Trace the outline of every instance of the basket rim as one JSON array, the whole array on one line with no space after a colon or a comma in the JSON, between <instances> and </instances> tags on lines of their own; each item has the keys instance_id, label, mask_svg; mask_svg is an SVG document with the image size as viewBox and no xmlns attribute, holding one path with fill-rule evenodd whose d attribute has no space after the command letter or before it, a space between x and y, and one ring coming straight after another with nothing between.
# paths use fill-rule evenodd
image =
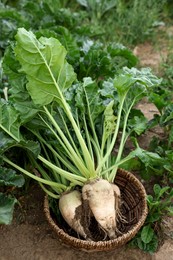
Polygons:
<instances>
[{"instance_id":1,"label":"basket rim","mask_svg":"<svg viewBox=\"0 0 173 260\"><path fill-rule=\"evenodd\" d=\"M85 250L90 251L90 250L95 251L100 251L104 250L105 251L117 248L125 244L135 236L144 223L147 216L148 212L147 200L146 199L147 195L144 187L140 181L130 172L123 169L118 169L117 175L118 174L124 176L134 182L137 187L139 188L141 197L143 202L142 212L140 218L139 218L137 223L126 233L114 239L109 240L105 241L89 241L78 238L72 236L67 233L61 228L55 222L51 216L50 210L49 208L48 195L45 195L44 202L44 212L47 219L50 225L57 234L59 239L66 244L70 245L76 248Z\"/></svg>"}]
</instances>

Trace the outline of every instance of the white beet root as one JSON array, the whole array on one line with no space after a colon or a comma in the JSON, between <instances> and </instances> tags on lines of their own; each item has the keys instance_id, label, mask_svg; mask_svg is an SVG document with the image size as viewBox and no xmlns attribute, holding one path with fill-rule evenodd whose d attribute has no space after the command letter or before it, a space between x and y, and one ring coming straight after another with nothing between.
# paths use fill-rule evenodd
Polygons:
<instances>
[{"instance_id":1,"label":"white beet root","mask_svg":"<svg viewBox=\"0 0 173 260\"><path fill-rule=\"evenodd\" d=\"M83 186L82 191L83 200L87 200L90 208L95 218L101 227L109 237L111 239L117 238L116 237L116 232L117 220L116 222L117 214L117 201L116 201L118 196L115 195L115 192L112 186L107 180L102 179L98 179L86 184Z\"/></svg>"},{"instance_id":2,"label":"white beet root","mask_svg":"<svg viewBox=\"0 0 173 260\"><path fill-rule=\"evenodd\" d=\"M86 239L87 239L87 236L82 225L81 226L81 221L80 217L81 217L77 211L80 208L78 207L82 207L82 196L80 192L76 190L72 191L71 191L62 195L59 200L59 209L63 218L67 222L70 227L74 229L77 233L78 234L82 236Z\"/></svg>"},{"instance_id":3,"label":"white beet root","mask_svg":"<svg viewBox=\"0 0 173 260\"><path fill-rule=\"evenodd\" d=\"M98 223L99 227L103 230L105 234L105 239L107 236L111 239L117 238L117 220L122 218L119 208L120 208L120 190L118 186L110 183L106 180L102 179L96 179L84 185L82 189L82 193L77 190L71 191L67 193L62 194L59 200L59 208L62 216L69 226L77 232L81 236L88 240L92 240L92 236L89 229L91 216L93 215Z\"/></svg>"}]
</instances>

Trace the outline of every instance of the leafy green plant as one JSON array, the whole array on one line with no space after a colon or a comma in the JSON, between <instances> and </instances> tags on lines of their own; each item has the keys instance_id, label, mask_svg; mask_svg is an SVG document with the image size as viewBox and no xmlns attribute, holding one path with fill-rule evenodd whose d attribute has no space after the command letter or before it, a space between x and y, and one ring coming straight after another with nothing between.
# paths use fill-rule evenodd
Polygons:
<instances>
[{"instance_id":1,"label":"leafy green plant","mask_svg":"<svg viewBox=\"0 0 173 260\"><path fill-rule=\"evenodd\" d=\"M160 168L160 172L163 180L166 179L169 184L169 182L172 183L173 181L173 170L172 172L173 158L172 148L173 138L173 131L172 122L171 125L167 127L165 126L162 127L165 128L166 128L164 136L160 138L154 136L150 143L150 148L149 146L150 151L155 152L161 156L163 160L162 164ZM164 113L163 116L165 115Z\"/></svg>"},{"instance_id":2,"label":"leafy green plant","mask_svg":"<svg viewBox=\"0 0 173 260\"><path fill-rule=\"evenodd\" d=\"M155 30L154 24L161 19L162 19L161 14L165 1L143 1L138 0L130 1L118 0L117 3L116 15L115 28L114 26L115 35L117 34L118 38L122 43L132 45L142 42L143 42L154 34ZM110 23L110 27L108 26L106 27L113 29L111 26L111 21Z\"/></svg>"},{"instance_id":3,"label":"leafy green plant","mask_svg":"<svg viewBox=\"0 0 173 260\"><path fill-rule=\"evenodd\" d=\"M153 188L154 195L148 195L147 198L148 205L149 211L148 216L144 225L140 231L137 235L130 243L130 245L139 247L141 249L147 252L152 254L153 253L158 249L159 243L158 229L157 227L161 222L163 216L168 215L173 216L173 188L172 188L168 186L161 187L159 184L155 184Z\"/></svg>"},{"instance_id":4,"label":"leafy green plant","mask_svg":"<svg viewBox=\"0 0 173 260\"><path fill-rule=\"evenodd\" d=\"M99 40L94 40L94 33L91 32L90 25L84 22L86 14L81 13L79 9L78 12L73 12L68 8L63 8L63 1L51 1L33 2L26 0L22 1L20 0L18 5L15 8L8 5L2 5L0 12L0 22L2 30L0 44L1 56L4 56L4 51L9 44L9 41L14 39L14 35L16 34L17 28L23 26L26 28L32 28L38 37L44 36L47 37L54 37L59 39L62 44L68 51L67 60L73 67L77 75L79 80L88 75L94 79L98 79L104 77L112 77L117 70L123 66L134 67L137 63L137 59L130 50L121 44L115 43L104 44Z\"/></svg>"},{"instance_id":5,"label":"leafy green plant","mask_svg":"<svg viewBox=\"0 0 173 260\"><path fill-rule=\"evenodd\" d=\"M155 104L160 113L154 116L154 118L150 121L151 126L158 126L162 129L163 133L161 137L154 137L151 141L149 149L154 152L158 153L163 159L163 163L161 169L161 173L172 182L173 172L172 173L173 157L172 151L173 137L173 109L172 98L171 83L169 80L167 81L165 76L165 78L160 87L155 89L154 93L151 93L149 99L151 102ZM167 86L167 82L170 82L168 85Z\"/></svg>"},{"instance_id":6,"label":"leafy green plant","mask_svg":"<svg viewBox=\"0 0 173 260\"><path fill-rule=\"evenodd\" d=\"M161 115L155 115L155 117L153 121L152 119L152 124L158 124L158 122L163 129L166 124L165 119L169 113L168 111L171 109L167 108L170 106L171 107L173 95L172 96L173 76L173 68L172 64L173 60L173 56L171 52L169 53L168 54L167 59L161 64L161 68L159 74L161 75L162 79L162 83L154 89L154 91L150 93L150 95L149 100L153 103L154 103L158 110L160 114ZM162 115L165 114L164 116ZM160 124L159 122L160 119Z\"/></svg>"},{"instance_id":7,"label":"leafy green plant","mask_svg":"<svg viewBox=\"0 0 173 260\"><path fill-rule=\"evenodd\" d=\"M92 23L98 24L106 13L113 9L116 5L117 4L116 1L112 0L107 0L109 1L103 0L94 1L90 0L77 0L77 2L81 5L86 8L87 12L89 12L89 15Z\"/></svg>"},{"instance_id":8,"label":"leafy green plant","mask_svg":"<svg viewBox=\"0 0 173 260\"><path fill-rule=\"evenodd\" d=\"M123 153L125 144L129 136L134 132L140 133L139 120L129 120L133 114L132 108L150 91L154 85L159 84L160 80L147 69L140 70L124 68L120 73L109 79L98 84L90 78L84 78L82 82L76 80L76 76L71 65L65 60L66 50L57 39L42 37L38 40L33 33L20 28L16 36L17 45L13 48L16 58L12 56L5 61L13 60L13 63L5 69L9 77L11 86L10 93L7 100L1 100L0 107L0 126L4 140L1 157L3 162L8 164L28 176L38 181L46 193L53 198L63 198L62 193L69 191L79 199L80 193L75 190L76 186L86 189L86 183L98 179L102 182L106 180L113 197L115 192L110 184L114 181L118 167L132 158L137 157L145 158L149 154L138 146L135 150L124 157ZM27 150L29 159L34 168L36 168L40 175L30 172L13 162L7 157L6 153L12 146L17 146ZM112 151L121 130L122 132L117 155L112 157ZM110 238L115 237L115 225L112 231L102 227ZM115 197L110 204L115 208ZM68 199L65 203L65 208L67 208Z\"/></svg>"},{"instance_id":9,"label":"leafy green plant","mask_svg":"<svg viewBox=\"0 0 173 260\"><path fill-rule=\"evenodd\" d=\"M163 19L163 8L165 5L166 1L138 1L140 0L128 1L121 0L115 1L107 1L101 0L97 1L83 0L76 0L87 12L90 25L94 28L98 27L100 29L102 41L106 42L109 38L109 41L119 41L125 44L132 45L143 42L154 34L156 34L156 30L157 24L159 25L161 19Z\"/></svg>"},{"instance_id":10,"label":"leafy green plant","mask_svg":"<svg viewBox=\"0 0 173 260\"><path fill-rule=\"evenodd\" d=\"M57 27L64 27L69 30L69 32L78 38L86 40L86 38L99 39L106 45L107 42L114 41L124 43L130 45L145 40L154 30L152 25L159 19L161 11L165 1L158 2L152 1L152 2L135 0L126 2L122 0L116 1L108 0L110 1L101 0L97 1L81 0L75 2L69 1L57 1L47 0L33 2L26 0L18 0L16 3L9 1L0 4L1 7L0 14L1 36L0 45L1 50L3 51L9 43L6 39L11 40L16 33L17 29L22 26L27 29L31 29L34 31L46 30L51 33L55 33L57 38Z\"/></svg>"},{"instance_id":11,"label":"leafy green plant","mask_svg":"<svg viewBox=\"0 0 173 260\"><path fill-rule=\"evenodd\" d=\"M79 29L79 35L86 35L86 33L89 38L89 32L90 30L86 28L86 29L81 26L86 15L81 12L73 12L67 8L62 8L63 4L62 1L39 1L33 2L26 0L19 0L17 4L13 6L14 5L10 2L6 4L0 3L0 20L1 30L0 47L3 56L3 52L8 45L10 40L14 39L14 35L16 34L18 28L22 26L26 28L31 28L34 30L38 30L47 29L51 33L56 33L56 29L60 26L62 26L68 29L73 32L73 36ZM84 32L80 33L80 31L81 30Z\"/></svg>"},{"instance_id":12,"label":"leafy green plant","mask_svg":"<svg viewBox=\"0 0 173 260\"><path fill-rule=\"evenodd\" d=\"M81 80L85 77L89 76L99 81L100 80L106 79L115 75L122 67L126 66L130 68L136 65L138 60L133 54L130 50L121 44L111 43L105 47L101 42L97 41L93 41L88 39L89 40L83 41L82 45L80 49L80 58L78 63L76 65L76 60L72 63L71 63L74 67L77 74L78 79Z\"/></svg>"}]
</instances>

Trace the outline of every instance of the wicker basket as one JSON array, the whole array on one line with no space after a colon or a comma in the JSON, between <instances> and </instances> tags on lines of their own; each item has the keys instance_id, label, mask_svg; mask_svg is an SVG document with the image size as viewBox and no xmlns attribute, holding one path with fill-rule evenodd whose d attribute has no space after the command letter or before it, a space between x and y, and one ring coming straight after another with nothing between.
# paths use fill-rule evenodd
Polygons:
<instances>
[{"instance_id":1,"label":"wicker basket","mask_svg":"<svg viewBox=\"0 0 173 260\"><path fill-rule=\"evenodd\" d=\"M87 241L81 238L64 222L58 223L51 213L49 207L48 198L49 197L45 196L44 205L44 209L46 217L50 225L57 234L59 239L65 244L78 249L89 251L109 251L118 248L126 243L134 237L144 223L148 212L146 198L146 193L144 188L140 181L131 173L121 169L119 169L116 176L115 182L119 187L121 191L121 197L122 201L121 210L122 215L125 217L126 221L118 224L118 228L120 233L116 239L108 240L103 240L102 234L100 234L97 224L93 221L93 225L92 229L95 234L96 241Z\"/></svg>"}]
</instances>

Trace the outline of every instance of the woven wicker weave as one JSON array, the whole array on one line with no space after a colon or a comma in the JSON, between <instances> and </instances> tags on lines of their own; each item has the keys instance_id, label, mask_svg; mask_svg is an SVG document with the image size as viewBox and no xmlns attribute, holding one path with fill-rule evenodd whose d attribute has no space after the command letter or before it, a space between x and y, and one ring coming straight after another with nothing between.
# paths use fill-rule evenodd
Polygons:
<instances>
[{"instance_id":1,"label":"woven wicker weave","mask_svg":"<svg viewBox=\"0 0 173 260\"><path fill-rule=\"evenodd\" d=\"M126 243L134 237L144 223L148 212L146 198L146 193L144 188L140 181L132 174L124 170L119 169L116 176L115 182L119 187L121 191L121 197L122 201L121 210L122 215L125 217L126 221L118 224L118 229L120 233L116 239L108 240L103 240L103 234L100 233L97 224L93 223L92 229L95 234L95 241L87 241L80 238L66 224L59 224L52 216L49 209L48 199L45 195L44 208L45 214L47 219L49 223L53 229L57 234L59 239L65 244L82 250L93 251L109 251L118 248Z\"/></svg>"}]
</instances>

